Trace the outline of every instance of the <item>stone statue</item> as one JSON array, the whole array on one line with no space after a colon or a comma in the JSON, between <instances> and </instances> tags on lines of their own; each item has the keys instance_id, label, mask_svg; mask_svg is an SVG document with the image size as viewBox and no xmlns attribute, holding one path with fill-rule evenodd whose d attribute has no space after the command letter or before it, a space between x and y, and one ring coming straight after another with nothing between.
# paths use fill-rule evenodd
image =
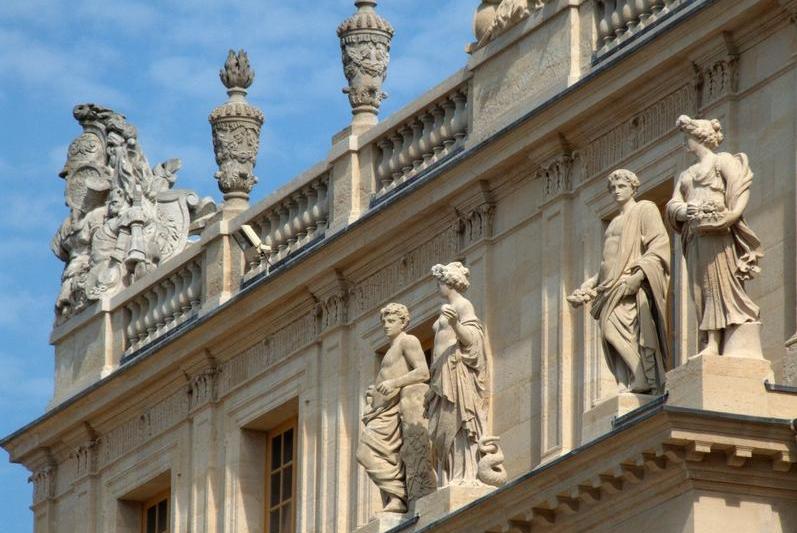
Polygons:
<instances>
[{"instance_id":1,"label":"stone statue","mask_svg":"<svg viewBox=\"0 0 797 533\"><path fill-rule=\"evenodd\" d=\"M424 473L414 469L420 462L412 460L412 479L408 478L405 466L407 455L405 436L407 418L415 417L417 427L422 411L422 401L413 402L413 397L423 397L429 377L429 370L419 339L404 332L410 320L409 310L403 304L391 303L380 311L381 319L385 333L390 340L390 346L384 356L375 384L369 387L366 393L366 411L362 419L365 427L361 434L356 458L381 491L384 512L406 513L408 498L408 485ZM428 455L428 435L422 427L422 440L412 440L413 446L418 449L414 457ZM415 413L408 413L407 407L415 404Z\"/></svg>"},{"instance_id":2,"label":"stone statue","mask_svg":"<svg viewBox=\"0 0 797 533\"><path fill-rule=\"evenodd\" d=\"M119 291L186 247L188 235L216 210L211 200L205 199L201 202L192 191L172 190L180 164L179 160L170 160L151 169L138 143L136 129L120 114L93 103L75 106L73 114L85 131L70 144L66 164L59 175L66 180L65 200L70 212L54 237L51 246L54 254L66 263L62 277L62 286L56 302L56 323L63 322L90 302Z\"/></svg>"},{"instance_id":3,"label":"stone statue","mask_svg":"<svg viewBox=\"0 0 797 533\"><path fill-rule=\"evenodd\" d=\"M591 314L599 322L605 356L622 392L641 393L662 393L666 372L669 362L669 340L666 309L669 285L671 252L669 238L657 206L649 201L635 201L635 195L640 183L638 177L628 170L616 170L608 176L608 187L621 212L611 221L605 233L602 260L599 272L576 289L567 299L575 308L591 301Z\"/></svg>"},{"instance_id":4,"label":"stone statue","mask_svg":"<svg viewBox=\"0 0 797 533\"><path fill-rule=\"evenodd\" d=\"M472 303L461 294L469 288L469 270L458 262L432 266L432 275L437 280L440 294L446 303L441 307L440 316L434 324L435 335L430 389L427 395L427 414L432 442L435 469L440 487L451 484L477 486L486 484L500 485L506 480L506 474L500 461L502 457L497 438L488 435L488 402L489 392L488 366L491 358L490 343L484 324L478 319Z\"/></svg>"},{"instance_id":5,"label":"stone statue","mask_svg":"<svg viewBox=\"0 0 797 533\"><path fill-rule=\"evenodd\" d=\"M683 115L677 119L677 127L686 134L686 148L698 161L680 175L672 198L667 206L668 221L681 236L700 333L701 354L718 355L737 351L732 347L742 345L748 348L740 350L753 357L760 357L759 308L746 293L743 282L754 277L760 270L758 263L763 254L758 236L746 225L743 214L749 200L753 176L746 154L715 153L723 138L720 121L714 120L699 120Z\"/></svg>"}]
</instances>

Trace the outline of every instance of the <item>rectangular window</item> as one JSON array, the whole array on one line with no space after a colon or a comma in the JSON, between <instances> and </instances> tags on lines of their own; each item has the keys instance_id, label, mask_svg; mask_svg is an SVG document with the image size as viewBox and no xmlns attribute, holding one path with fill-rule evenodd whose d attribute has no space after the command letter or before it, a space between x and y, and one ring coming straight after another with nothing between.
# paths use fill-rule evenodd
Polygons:
<instances>
[{"instance_id":1,"label":"rectangular window","mask_svg":"<svg viewBox=\"0 0 797 533\"><path fill-rule=\"evenodd\" d=\"M142 533L169 533L169 492L167 491L147 501L142 504Z\"/></svg>"},{"instance_id":2,"label":"rectangular window","mask_svg":"<svg viewBox=\"0 0 797 533\"><path fill-rule=\"evenodd\" d=\"M269 432L268 437L266 468L266 513L267 533L291 533L295 532L294 516L295 512L296 442L296 420L291 421Z\"/></svg>"}]
</instances>

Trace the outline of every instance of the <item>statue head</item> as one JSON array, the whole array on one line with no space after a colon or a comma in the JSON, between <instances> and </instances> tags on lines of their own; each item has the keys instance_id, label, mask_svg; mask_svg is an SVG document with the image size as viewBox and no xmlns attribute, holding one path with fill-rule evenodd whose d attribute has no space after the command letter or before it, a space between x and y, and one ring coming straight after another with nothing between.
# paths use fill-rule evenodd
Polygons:
<instances>
[{"instance_id":1,"label":"statue head","mask_svg":"<svg viewBox=\"0 0 797 533\"><path fill-rule=\"evenodd\" d=\"M432 275L437 281L442 295L446 296L449 290L454 290L460 293L464 292L470 287L469 276L469 269L459 262L452 262L447 265L437 264L432 267L431 271Z\"/></svg>"},{"instance_id":2,"label":"statue head","mask_svg":"<svg viewBox=\"0 0 797 533\"><path fill-rule=\"evenodd\" d=\"M621 204L625 204L629 200L634 197L640 185L640 181L636 174L626 169L618 169L609 174L607 181L607 186L609 191L617 202Z\"/></svg>"},{"instance_id":3,"label":"statue head","mask_svg":"<svg viewBox=\"0 0 797 533\"><path fill-rule=\"evenodd\" d=\"M405 329L410 320L410 314L408 309L405 305L398 303L390 303L380 310L380 319L387 336L393 338Z\"/></svg>"},{"instance_id":4,"label":"statue head","mask_svg":"<svg viewBox=\"0 0 797 533\"><path fill-rule=\"evenodd\" d=\"M703 146L711 150L715 150L722 142L724 138L722 131L721 124L717 119L708 120L691 118L686 115L681 115L677 120L676 125L680 130L687 134L687 149L693 152L695 148L694 143L698 143Z\"/></svg>"}]
</instances>

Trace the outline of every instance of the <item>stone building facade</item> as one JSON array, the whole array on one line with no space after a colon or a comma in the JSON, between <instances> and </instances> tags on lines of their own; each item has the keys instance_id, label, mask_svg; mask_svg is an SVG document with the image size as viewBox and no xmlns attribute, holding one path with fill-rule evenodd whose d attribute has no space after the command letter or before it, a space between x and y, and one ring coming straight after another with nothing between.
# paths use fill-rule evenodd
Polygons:
<instances>
[{"instance_id":1,"label":"stone building facade","mask_svg":"<svg viewBox=\"0 0 797 533\"><path fill-rule=\"evenodd\" d=\"M262 114L244 100L251 80L245 54L232 54L222 78L231 98L211 114L223 206L185 199L179 246L137 258L133 238L162 223L173 173L149 169L130 148L122 155L169 186L122 208L132 214L114 226L105 215L115 252L91 257L85 278L68 277L71 310L58 318L50 340L55 347L56 389L47 413L2 441L2 446L31 472L36 532L179 532L524 531L797 532L797 140L797 6L790 0L683 0L483 1L477 13L466 66L393 115L376 122L393 28L373 10L376 2L360 0L357 13L339 28L353 119L321 162L254 205L248 205ZM682 240L671 230L670 282L666 308L668 362L664 394L621 394L605 356L599 323L565 299L600 267L604 233L618 211L605 180L615 169L630 169L639 177L638 199L651 201L664 213L680 175L692 162L676 123L681 115L719 120L725 138L721 151L747 154L754 176L744 217L761 239L762 272L744 286L760 310L761 346L745 356L703 355ZM383 513L380 492L356 459L366 398L389 344L378 311L390 302L402 302L412 315L406 330L430 353L441 302L431 266L459 261L470 271L469 298L490 336L489 427L484 430L499 438L507 481L502 487L447 485L409 502L408 513ZM72 151L66 180L83 180L98 193L109 190ZM86 132L101 131L103 147L114 146L114 118L97 109ZM97 174L124 183L114 158L100 155ZM97 264L99 281L107 279L109 266L122 271L115 286L88 283Z\"/></svg>"}]
</instances>

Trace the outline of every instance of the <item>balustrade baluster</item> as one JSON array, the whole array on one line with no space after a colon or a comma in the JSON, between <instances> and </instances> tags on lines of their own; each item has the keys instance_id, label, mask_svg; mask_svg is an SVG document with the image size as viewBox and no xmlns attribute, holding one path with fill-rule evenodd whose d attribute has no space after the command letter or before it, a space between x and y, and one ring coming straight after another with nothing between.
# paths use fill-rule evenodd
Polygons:
<instances>
[{"instance_id":1,"label":"balustrade baluster","mask_svg":"<svg viewBox=\"0 0 797 533\"><path fill-rule=\"evenodd\" d=\"M466 93L458 91L451 97L455 105L454 118L452 122L452 128L455 138L455 147L458 147L464 144L464 140L467 135L468 119L466 111L467 97Z\"/></svg>"},{"instance_id":2,"label":"balustrade baluster","mask_svg":"<svg viewBox=\"0 0 797 533\"><path fill-rule=\"evenodd\" d=\"M162 306L164 327L164 331L170 330L172 326L172 317L173 311L172 302L176 287L172 282L171 278L167 278L162 281L165 291L165 295L164 302Z\"/></svg>"},{"instance_id":3,"label":"balustrade baluster","mask_svg":"<svg viewBox=\"0 0 797 533\"><path fill-rule=\"evenodd\" d=\"M317 191L318 189L318 200L317 204L319 208L319 214L317 218L317 230L320 235L324 234L328 224L329 207L328 188L328 176L323 179L318 181Z\"/></svg>"},{"instance_id":4,"label":"balustrade baluster","mask_svg":"<svg viewBox=\"0 0 797 533\"><path fill-rule=\"evenodd\" d=\"M268 215L270 223L270 231L269 236L271 251L270 256L270 260L272 263L277 261L279 256L279 246L282 241L280 218L278 210L272 207L269 211Z\"/></svg>"},{"instance_id":5,"label":"balustrade baluster","mask_svg":"<svg viewBox=\"0 0 797 533\"><path fill-rule=\"evenodd\" d=\"M179 323L179 319L181 314L181 309L180 294L183 290L185 286L182 278L178 272L175 272L171 277L171 282L174 288L171 299L171 319L170 321L171 327L175 327Z\"/></svg>"},{"instance_id":6,"label":"balustrade baluster","mask_svg":"<svg viewBox=\"0 0 797 533\"><path fill-rule=\"evenodd\" d=\"M136 330L136 322L139 308L137 303L134 299L126 305L127 315L127 325L125 329L126 339L126 349L128 352L132 350L132 348L135 343L138 333Z\"/></svg>"},{"instance_id":7,"label":"balustrade baluster","mask_svg":"<svg viewBox=\"0 0 797 533\"><path fill-rule=\"evenodd\" d=\"M441 136L443 140L444 148L444 153L449 153L456 142L455 134L452 125L454 121L455 109L455 103L450 98L446 98L441 105L444 111L443 125L441 129Z\"/></svg>"},{"instance_id":8,"label":"balustrade baluster","mask_svg":"<svg viewBox=\"0 0 797 533\"><path fill-rule=\"evenodd\" d=\"M287 244L286 254L290 254L295 249L296 235L293 222L296 215L296 202L291 197L287 197L284 201L288 214L286 224L284 228Z\"/></svg>"},{"instance_id":9,"label":"balustrade baluster","mask_svg":"<svg viewBox=\"0 0 797 533\"><path fill-rule=\"evenodd\" d=\"M432 159L432 163L438 160L443 149L442 126L444 115L443 109L437 105L433 105L430 109L433 121L430 137L430 144L433 152Z\"/></svg>"},{"instance_id":10,"label":"balustrade baluster","mask_svg":"<svg viewBox=\"0 0 797 533\"><path fill-rule=\"evenodd\" d=\"M409 155L412 165L412 173L417 172L420 168L423 162L421 147L421 140L423 132L423 125L417 118L413 118L409 123L412 130L412 140L409 151Z\"/></svg>"},{"instance_id":11,"label":"balustrade baluster","mask_svg":"<svg viewBox=\"0 0 797 533\"><path fill-rule=\"evenodd\" d=\"M304 240L306 236L306 232L305 225L303 221L303 214L306 207L306 200L301 192L302 191L296 191L291 197L295 206L295 213L292 222L293 230L296 237L295 245L295 249L301 248L304 244Z\"/></svg>"},{"instance_id":12,"label":"balustrade baluster","mask_svg":"<svg viewBox=\"0 0 797 533\"><path fill-rule=\"evenodd\" d=\"M152 291L147 291L144 295L146 302L146 311L144 317L144 322L146 330L146 337L144 343L147 343L154 338L156 329L156 323L154 315L157 304L157 300Z\"/></svg>"},{"instance_id":13,"label":"balustrade baluster","mask_svg":"<svg viewBox=\"0 0 797 533\"><path fill-rule=\"evenodd\" d=\"M379 162L376 171L376 175L378 182L381 186L382 191L386 190L392 180L391 176L390 163L392 156L393 144L390 138L381 138L377 144L379 157Z\"/></svg>"},{"instance_id":14,"label":"balustrade baluster","mask_svg":"<svg viewBox=\"0 0 797 533\"><path fill-rule=\"evenodd\" d=\"M420 121L422 125L422 133L420 138L419 147L422 160L421 167L424 168L430 164L434 154L431 141L433 125L433 116L426 109L420 116Z\"/></svg>"},{"instance_id":15,"label":"balustrade baluster","mask_svg":"<svg viewBox=\"0 0 797 533\"><path fill-rule=\"evenodd\" d=\"M317 191L310 185L304 186L303 193L307 200L307 206L305 210L305 218L304 218L307 234L307 241L310 242L314 240L316 236L316 230L317 228L315 214L317 207Z\"/></svg>"},{"instance_id":16,"label":"balustrade baluster","mask_svg":"<svg viewBox=\"0 0 797 533\"><path fill-rule=\"evenodd\" d=\"M181 288L179 299L181 308L180 323L184 322L190 314L192 307L191 301L189 297L189 291L193 278L193 274L190 268L183 268L179 274L182 279Z\"/></svg>"},{"instance_id":17,"label":"balustrade baluster","mask_svg":"<svg viewBox=\"0 0 797 533\"><path fill-rule=\"evenodd\" d=\"M636 0L623 0L622 15L625 25L625 33L630 35L637 28L639 12L636 5Z\"/></svg>"},{"instance_id":18,"label":"balustrade baluster","mask_svg":"<svg viewBox=\"0 0 797 533\"><path fill-rule=\"evenodd\" d=\"M202 271L201 264L197 261L195 261L190 264L191 279L191 283L188 289L188 296L191 306L191 310L192 314L196 314L199 310L201 303L202 277Z\"/></svg>"},{"instance_id":19,"label":"balustrade baluster","mask_svg":"<svg viewBox=\"0 0 797 533\"><path fill-rule=\"evenodd\" d=\"M401 180L405 179L412 169L412 161L409 154L413 139L413 131L409 124L405 124L398 132L402 136L403 142L400 153L399 161L401 168Z\"/></svg>"},{"instance_id":20,"label":"balustrade baluster","mask_svg":"<svg viewBox=\"0 0 797 533\"><path fill-rule=\"evenodd\" d=\"M598 41L601 46L607 46L613 37L613 35L610 30L611 24L612 0L602 0L598 2L600 16L598 22Z\"/></svg>"},{"instance_id":21,"label":"balustrade baluster","mask_svg":"<svg viewBox=\"0 0 797 533\"><path fill-rule=\"evenodd\" d=\"M611 30L614 35L614 40L620 37L624 31L625 27L622 21L622 8L623 0L613 0L613 10L611 16Z\"/></svg>"},{"instance_id":22,"label":"balustrade baluster","mask_svg":"<svg viewBox=\"0 0 797 533\"><path fill-rule=\"evenodd\" d=\"M290 229L289 226L289 212L283 201L277 208L279 215L279 224L280 230L279 230L278 253L278 259L282 259L287 253L288 237Z\"/></svg>"},{"instance_id":23,"label":"balustrade baluster","mask_svg":"<svg viewBox=\"0 0 797 533\"><path fill-rule=\"evenodd\" d=\"M393 146L392 154L389 165L392 180L389 186L393 186L398 183L402 175L402 160L401 162L403 143L403 138L398 132L394 132L390 137L390 141L392 142Z\"/></svg>"}]
</instances>

